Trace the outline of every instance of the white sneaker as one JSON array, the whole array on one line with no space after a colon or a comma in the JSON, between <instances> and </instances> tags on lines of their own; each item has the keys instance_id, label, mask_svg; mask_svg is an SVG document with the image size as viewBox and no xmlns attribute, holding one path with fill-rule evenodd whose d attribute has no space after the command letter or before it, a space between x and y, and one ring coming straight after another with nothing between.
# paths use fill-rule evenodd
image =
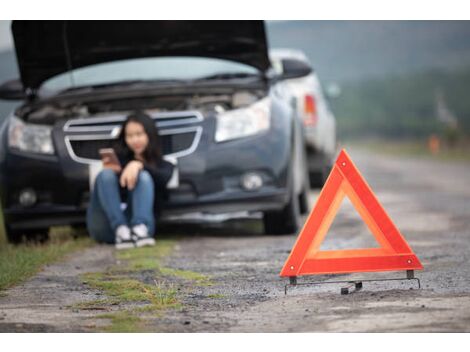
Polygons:
<instances>
[{"instance_id":1,"label":"white sneaker","mask_svg":"<svg viewBox=\"0 0 470 352\"><path fill-rule=\"evenodd\" d=\"M127 225L119 225L115 232L115 248L118 249L123 249L134 248L135 246L131 236L131 231Z\"/></svg>"},{"instance_id":2,"label":"white sneaker","mask_svg":"<svg viewBox=\"0 0 470 352\"><path fill-rule=\"evenodd\" d=\"M150 246L154 246L156 243L154 238L148 233L148 229L146 225L144 224L140 224L132 227L132 238L136 246L137 247Z\"/></svg>"}]
</instances>

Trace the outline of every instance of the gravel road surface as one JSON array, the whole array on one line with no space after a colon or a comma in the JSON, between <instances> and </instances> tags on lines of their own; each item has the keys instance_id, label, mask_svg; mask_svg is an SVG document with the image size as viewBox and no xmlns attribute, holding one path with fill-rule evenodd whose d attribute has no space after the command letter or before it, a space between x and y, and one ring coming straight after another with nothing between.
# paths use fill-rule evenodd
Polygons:
<instances>
[{"instance_id":1,"label":"gravel road surface","mask_svg":"<svg viewBox=\"0 0 470 352\"><path fill-rule=\"evenodd\" d=\"M340 295L340 284L290 287L286 296L284 292L285 279L281 279L278 274L295 241L297 234L274 236L261 235L260 220L229 221L223 226L196 226L180 225L170 230L180 234L175 250L164 262L167 267L198 272L211 277L212 284L180 289L178 297L182 304L182 309L170 309L149 322L150 331L165 332L470 332L470 209L470 164L447 162L435 162L429 159L395 157L376 154L358 149L347 149L350 155L369 183L384 207L426 268L415 273L423 286L419 289L414 281L364 282L363 290L347 295ZM69 308L77 303L101 297L102 293L85 286L77 275L87 272L101 271L115 263L114 248L107 246L97 246L68 257L66 261L48 266L40 273L23 284L8 290L0 299L0 331L97 331L107 322L94 316L101 312ZM378 246L350 203L346 201L342 206L321 248L356 248ZM299 282L314 281L405 277L405 272L386 272L300 278ZM310 204L314 204L319 192L310 192Z\"/></svg>"}]
</instances>

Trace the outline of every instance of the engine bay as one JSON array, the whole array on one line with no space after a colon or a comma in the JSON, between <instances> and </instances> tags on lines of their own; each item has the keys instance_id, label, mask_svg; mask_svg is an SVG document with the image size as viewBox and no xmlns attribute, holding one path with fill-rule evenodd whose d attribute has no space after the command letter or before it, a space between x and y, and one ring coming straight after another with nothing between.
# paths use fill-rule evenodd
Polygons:
<instances>
[{"instance_id":1,"label":"engine bay","mask_svg":"<svg viewBox=\"0 0 470 352\"><path fill-rule=\"evenodd\" d=\"M212 112L219 113L230 110L242 108L250 105L263 98L266 94L265 89L240 89L232 92L212 93L158 95L103 99L93 99L73 102L67 101L65 102L58 99L42 104L26 105L18 109L17 114L29 122L41 124L52 124L59 119L82 118L91 117L104 114L120 112L126 112L138 110L158 112L197 110L203 113L207 113Z\"/></svg>"}]
</instances>

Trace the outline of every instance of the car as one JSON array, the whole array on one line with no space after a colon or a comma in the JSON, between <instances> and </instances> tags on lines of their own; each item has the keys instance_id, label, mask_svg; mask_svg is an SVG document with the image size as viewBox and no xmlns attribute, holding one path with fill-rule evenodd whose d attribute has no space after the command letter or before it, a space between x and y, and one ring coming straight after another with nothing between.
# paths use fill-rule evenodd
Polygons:
<instances>
[{"instance_id":1,"label":"car","mask_svg":"<svg viewBox=\"0 0 470 352\"><path fill-rule=\"evenodd\" d=\"M322 187L332 167L337 150L336 129L336 119L329 106L322 89L321 83L316 73L312 68L311 72L306 76L287 79L282 82L286 89L295 97L296 105L303 122L303 130L305 135L310 183L311 187ZM282 75L283 68L289 65L295 65L299 60L311 67L311 63L305 53L297 49L272 48L269 52L270 59L274 68Z\"/></svg>"},{"instance_id":2,"label":"car","mask_svg":"<svg viewBox=\"0 0 470 352\"><path fill-rule=\"evenodd\" d=\"M0 85L0 98L22 102L4 121L0 129L0 197L8 239L14 243L34 234L46 234L50 226L64 225L83 226L93 180L101 165L98 149L112 146L127 115L137 109L147 112L159 128L164 156L176 165L161 219L196 212L215 214L245 211L262 215L265 232L271 234L294 233L300 226L299 214L307 211L308 174L305 165L305 151L301 124L291 97L282 87L283 80L304 76L312 69L301 61L277 75L271 66L263 21L12 21L12 31L21 78Z\"/></svg>"}]
</instances>

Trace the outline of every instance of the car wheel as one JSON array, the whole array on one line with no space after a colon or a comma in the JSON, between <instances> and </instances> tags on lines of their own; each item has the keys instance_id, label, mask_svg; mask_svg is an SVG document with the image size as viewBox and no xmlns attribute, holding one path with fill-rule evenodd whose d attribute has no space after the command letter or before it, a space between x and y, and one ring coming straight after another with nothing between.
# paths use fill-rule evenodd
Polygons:
<instances>
[{"instance_id":1,"label":"car wheel","mask_svg":"<svg viewBox=\"0 0 470 352\"><path fill-rule=\"evenodd\" d=\"M23 235L22 231L15 230L11 229L11 227L5 224L5 229L6 235L8 242L13 244L17 244L22 242Z\"/></svg>"},{"instance_id":2,"label":"car wheel","mask_svg":"<svg viewBox=\"0 0 470 352\"><path fill-rule=\"evenodd\" d=\"M324 166L320 171L314 172L309 172L309 176L310 184L311 188L322 188L324 185L329 175L330 170L332 166Z\"/></svg>"},{"instance_id":3,"label":"car wheel","mask_svg":"<svg viewBox=\"0 0 470 352\"><path fill-rule=\"evenodd\" d=\"M300 213L298 197L295 192L292 186L291 188L290 195L290 199L286 206L280 211L265 212L263 216L264 230L265 234L289 234L296 233L300 226Z\"/></svg>"},{"instance_id":4,"label":"car wheel","mask_svg":"<svg viewBox=\"0 0 470 352\"><path fill-rule=\"evenodd\" d=\"M309 175L310 184L312 188L320 188L324 185L325 181L324 173L322 171L320 172L310 172Z\"/></svg>"},{"instance_id":5,"label":"car wheel","mask_svg":"<svg viewBox=\"0 0 470 352\"><path fill-rule=\"evenodd\" d=\"M300 214L302 214L303 215L308 213L310 209L309 208L308 197L309 187L310 189L309 185L305 185L302 190L298 197L299 202L299 206Z\"/></svg>"}]
</instances>

